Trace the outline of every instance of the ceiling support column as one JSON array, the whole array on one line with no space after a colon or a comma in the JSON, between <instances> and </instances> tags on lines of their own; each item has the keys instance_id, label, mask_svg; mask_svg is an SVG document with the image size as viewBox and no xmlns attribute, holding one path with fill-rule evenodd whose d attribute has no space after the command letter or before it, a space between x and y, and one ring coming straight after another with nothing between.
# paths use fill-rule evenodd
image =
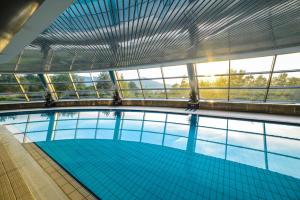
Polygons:
<instances>
[{"instance_id":1,"label":"ceiling support column","mask_svg":"<svg viewBox=\"0 0 300 200\"><path fill-rule=\"evenodd\" d=\"M198 84L196 75L195 64L189 63L188 62L187 67L188 75L190 87L191 89L190 101L192 101L194 103L198 102L198 87L197 83Z\"/></svg>"}]
</instances>

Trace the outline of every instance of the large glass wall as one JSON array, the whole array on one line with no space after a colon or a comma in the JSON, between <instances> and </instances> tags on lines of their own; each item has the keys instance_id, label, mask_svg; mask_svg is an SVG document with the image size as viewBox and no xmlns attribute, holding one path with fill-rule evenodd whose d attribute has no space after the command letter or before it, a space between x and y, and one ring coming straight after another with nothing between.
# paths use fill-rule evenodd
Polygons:
<instances>
[{"instance_id":1,"label":"large glass wall","mask_svg":"<svg viewBox=\"0 0 300 200\"><path fill-rule=\"evenodd\" d=\"M231 60L203 63L197 63L194 65L186 65L155 67L141 68L132 68L127 70L92 72L88 72L48 73L43 75L33 74L0 74L0 102L17 102L43 100L46 92L46 87L48 87L48 91L52 92L55 100L74 99L111 99L113 94L114 90L119 89L121 98L126 99L156 99L160 100L165 99L188 100L191 88L188 80L195 79L198 81L197 88L200 101L251 102L292 103L300 103L300 53L293 53L273 56ZM195 77L189 77L188 72L188 67L195 68Z\"/></svg>"},{"instance_id":2,"label":"large glass wall","mask_svg":"<svg viewBox=\"0 0 300 200\"><path fill-rule=\"evenodd\" d=\"M111 80L108 72L90 72L86 73L69 73L51 74L47 74L49 82L50 87L53 87L58 99L88 99L105 98L109 99L112 98L112 94L114 90L114 86Z\"/></svg>"},{"instance_id":3,"label":"large glass wall","mask_svg":"<svg viewBox=\"0 0 300 200\"><path fill-rule=\"evenodd\" d=\"M190 90L190 88L187 71L187 65L181 65L179 66L159 67L142 69L128 70L117 71L117 81L121 91L124 98L133 98L156 99L188 99Z\"/></svg>"},{"instance_id":4,"label":"large glass wall","mask_svg":"<svg viewBox=\"0 0 300 200\"><path fill-rule=\"evenodd\" d=\"M16 102L23 101L21 102L27 101L44 100L45 90L45 89L37 74L0 74L0 101L3 102Z\"/></svg>"}]
</instances>

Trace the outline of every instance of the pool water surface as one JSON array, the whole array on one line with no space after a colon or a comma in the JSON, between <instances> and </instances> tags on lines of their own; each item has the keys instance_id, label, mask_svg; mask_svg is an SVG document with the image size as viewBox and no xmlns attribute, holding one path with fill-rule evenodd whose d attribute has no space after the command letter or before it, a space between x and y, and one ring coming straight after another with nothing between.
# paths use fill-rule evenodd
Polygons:
<instances>
[{"instance_id":1,"label":"pool water surface","mask_svg":"<svg viewBox=\"0 0 300 200\"><path fill-rule=\"evenodd\" d=\"M300 126L295 125L270 122L202 116L194 115L137 111L106 110L92 111L81 110L77 111L41 112L4 115L0 115L0 124L4 126L22 143L33 142L81 183L101 199L300 199Z\"/></svg>"}]
</instances>

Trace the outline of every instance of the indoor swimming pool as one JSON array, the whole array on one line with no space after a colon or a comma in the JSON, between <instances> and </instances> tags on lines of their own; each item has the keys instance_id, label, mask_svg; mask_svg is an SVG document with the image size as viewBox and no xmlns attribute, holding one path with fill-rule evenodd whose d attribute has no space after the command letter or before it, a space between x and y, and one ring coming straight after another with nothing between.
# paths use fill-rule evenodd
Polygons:
<instances>
[{"instance_id":1,"label":"indoor swimming pool","mask_svg":"<svg viewBox=\"0 0 300 200\"><path fill-rule=\"evenodd\" d=\"M0 115L0 124L10 131L20 143L34 143L90 191L101 199L189 199L300 199L300 125L260 121L254 121L239 119L183 114L142 111L114 110L63 110L59 111L41 111L5 114Z\"/></svg>"}]
</instances>

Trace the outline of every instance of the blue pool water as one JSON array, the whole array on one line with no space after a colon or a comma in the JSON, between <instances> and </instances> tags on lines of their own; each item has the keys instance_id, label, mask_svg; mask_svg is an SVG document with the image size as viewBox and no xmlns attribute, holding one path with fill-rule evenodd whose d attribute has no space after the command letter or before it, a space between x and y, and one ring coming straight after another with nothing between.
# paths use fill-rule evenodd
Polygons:
<instances>
[{"instance_id":1,"label":"blue pool water","mask_svg":"<svg viewBox=\"0 0 300 200\"><path fill-rule=\"evenodd\" d=\"M34 142L45 152L86 187L101 199L266 199L300 199L300 126L289 124L281 124L268 122L221 118L202 116L165 113L120 111L68 111L4 115L0 116L0 124L6 126L21 143Z\"/></svg>"}]
</instances>

